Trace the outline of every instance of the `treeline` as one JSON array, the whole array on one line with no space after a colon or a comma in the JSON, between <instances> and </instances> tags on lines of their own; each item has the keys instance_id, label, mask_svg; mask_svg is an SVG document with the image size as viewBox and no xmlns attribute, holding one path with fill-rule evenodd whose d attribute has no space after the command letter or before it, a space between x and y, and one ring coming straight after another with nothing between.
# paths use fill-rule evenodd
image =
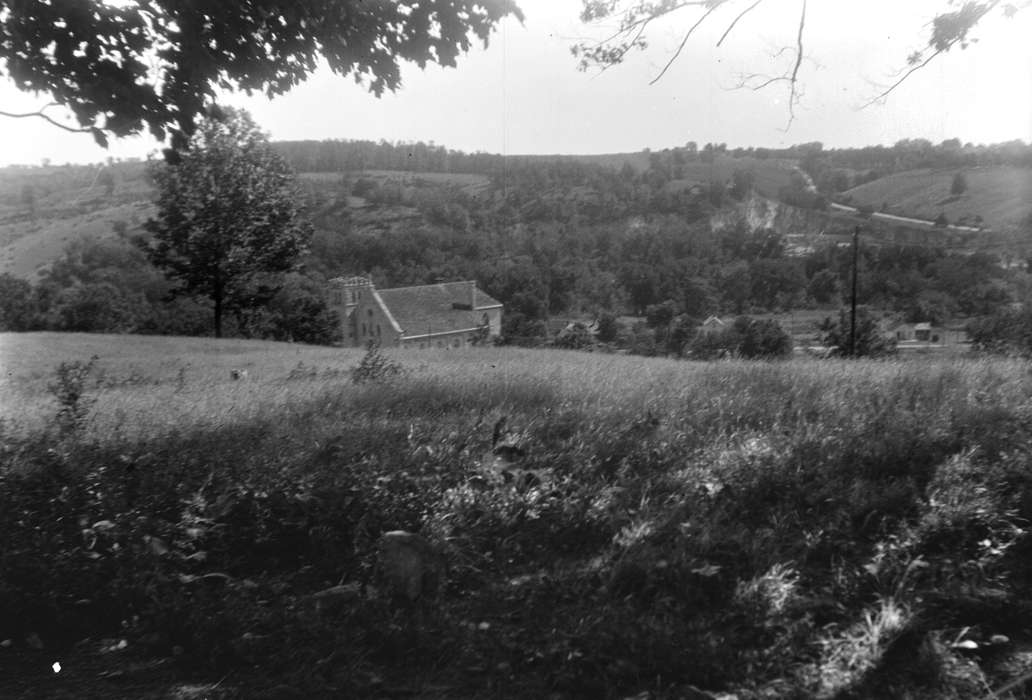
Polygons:
<instances>
[{"instance_id":1,"label":"treeline","mask_svg":"<svg viewBox=\"0 0 1032 700\"><path fill-rule=\"evenodd\" d=\"M514 338L541 337L547 319L556 316L597 316L605 311L644 318L650 306L670 304L675 314L697 321L711 314L744 314L838 305L849 288L851 251L831 245L802 256L790 255L784 236L772 229L753 230L738 199L746 200L751 187L744 178L674 192L663 175L565 163L541 163L512 169L506 179L474 194L460 188L403 186L389 180L342 178L341 189L371 196L361 224L324 197L322 214L317 213L310 265L325 275L369 273L380 287L428 283L443 279L471 278L506 305L506 333ZM1001 304L1026 298L1027 276L1023 271L1003 270L990 255L956 255L930 246L866 245L860 255L860 303L897 312L910 321L942 322L957 317L990 313ZM369 224L377 209L392 210L400 205L413 213L389 225ZM830 238L850 232L848 223L821 222ZM386 189L396 192L387 203L376 193ZM731 223L714 227L713 217L718 213Z\"/></svg>"},{"instance_id":2,"label":"treeline","mask_svg":"<svg viewBox=\"0 0 1032 700\"><path fill-rule=\"evenodd\" d=\"M720 154L738 158L753 157L762 160L773 158L797 160L809 172L824 167L839 168L861 172L868 178L872 172L881 176L900 171L921 168L950 168L1007 165L1032 168L1032 145L1016 140L995 144L963 143L955 137L935 145L927 139L903 139L890 146L878 145L856 148L826 149L821 142L809 142L782 148L747 147L730 147L725 143L704 143L688 142L683 146L643 152L653 170L662 167L664 162L713 162ZM468 153L425 142L400 142L334 139L330 140L279 141L274 143L275 149L299 172L338 172L370 170L392 170L422 172L495 174L521 164L552 166L557 163L591 161L577 156L507 156L482 152Z\"/></svg>"},{"instance_id":3,"label":"treeline","mask_svg":"<svg viewBox=\"0 0 1032 700\"><path fill-rule=\"evenodd\" d=\"M139 246L124 237L77 240L34 283L6 274L0 276L0 331L30 331L37 330L203 336L211 334L211 304L193 297L175 296L170 282L149 263ZM340 338L339 320L327 307L322 278L294 272L270 285L257 277L245 292L250 298L241 302L228 320L228 335L324 344Z\"/></svg>"},{"instance_id":4,"label":"treeline","mask_svg":"<svg viewBox=\"0 0 1032 700\"><path fill-rule=\"evenodd\" d=\"M515 341L547 336L547 320L557 317L598 317L606 313L646 318L651 307L662 306L691 325L711 314L742 315L839 305L850 286L851 252L831 244L804 255L790 254L785 238L777 229L754 229L745 206L754 191L753 179L741 172L700 186L676 187L664 171L665 155L644 171L559 159L518 159L474 188L420 177L346 172L338 179L307 182L307 211L316 228L302 269L281 285L255 280L229 321L227 334L327 343L339 332L322 296L326 278L368 273L381 288L469 278L506 305L504 334ZM4 278L0 327L10 330L38 329L187 334L207 334L210 310L205 302L171 297L169 284L121 230L115 238L75 244L35 284ZM1004 305L1029 298L1029 276L1022 270L1003 270L991 256L954 254L932 247L864 245L860 257L860 302L898 314L907 320L936 322L989 314ZM851 232L849 223L823 218L820 226L831 241ZM353 208L356 196L365 206Z\"/></svg>"},{"instance_id":5,"label":"treeline","mask_svg":"<svg viewBox=\"0 0 1032 700\"><path fill-rule=\"evenodd\" d=\"M298 172L336 172L374 170L389 170L419 172L462 173L488 174L502 168L504 156L479 152L470 154L450 149L431 143L418 142L412 143L401 142L350 140L334 140L277 141L273 143L275 150Z\"/></svg>"},{"instance_id":6,"label":"treeline","mask_svg":"<svg viewBox=\"0 0 1032 700\"><path fill-rule=\"evenodd\" d=\"M891 146L872 146L861 148L824 150L819 143L813 144L800 158L800 167L809 174L820 191L829 194L840 192L894 173L917 169L955 169L1005 165L1024 168L1032 168L1032 146L1019 140L989 145L962 144L959 139L953 138L936 145L925 139L904 139Z\"/></svg>"}]
</instances>

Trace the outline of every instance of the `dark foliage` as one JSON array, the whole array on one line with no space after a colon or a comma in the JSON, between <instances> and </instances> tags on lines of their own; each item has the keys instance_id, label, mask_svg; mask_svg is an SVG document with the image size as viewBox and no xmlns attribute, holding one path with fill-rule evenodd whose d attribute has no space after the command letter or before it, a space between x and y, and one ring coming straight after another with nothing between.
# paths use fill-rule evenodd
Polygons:
<instances>
[{"instance_id":1,"label":"dark foliage","mask_svg":"<svg viewBox=\"0 0 1032 700\"><path fill-rule=\"evenodd\" d=\"M0 57L6 73L20 89L49 93L54 102L71 110L82 127L104 146L109 136L121 137L147 130L160 141L170 134L173 149L186 146L194 131L195 120L221 88L282 94L304 80L322 57L336 74L353 75L376 95L399 87L401 63L454 65L459 54L469 50L473 36L485 43L492 29L505 15L523 16L511 0L467 0L438 7L418 2L370 3L353 0L312 0L302 3L256 0L244 6L213 4L202 9L172 0L159 0L138 4L113 5L104 2L50 3L22 3L9 0L0 4L5 20L0 28Z\"/></svg>"},{"instance_id":2,"label":"dark foliage","mask_svg":"<svg viewBox=\"0 0 1032 700\"><path fill-rule=\"evenodd\" d=\"M1026 523L1032 515L1032 486L1023 446L1031 440L1022 387L1003 373L942 368L870 382L870 366L832 381L732 366L708 371L698 390L677 399L677 414L657 414L618 402L599 411L565 400L550 387L508 387L504 396L472 396L464 385L409 380L329 392L251 425L219 425L133 439L117 432L96 443L80 431L1 436L5 468L0 473L0 635L20 646L35 634L56 650L88 636L124 638L137 655L178 655L182 669L204 667L256 691L284 683L316 697L377 695L382 683L447 675L454 695L473 695L490 683L524 697L561 693L623 698L647 690L691 697L692 687L779 697L894 696L920 689L935 697L966 697L964 681L999 672L991 688L1010 678L991 663L958 667L950 643L964 638L979 647L995 634L1018 636L1032 621ZM451 564L447 584L434 604L400 610L376 591L375 540L394 528L419 532L444 549ZM520 443L503 477L482 454L503 440ZM490 434L488 416L504 407L525 430ZM922 661L925 674L892 659L927 646L940 651ZM881 614L887 604L900 611L892 620Z\"/></svg>"},{"instance_id":3,"label":"dark foliage","mask_svg":"<svg viewBox=\"0 0 1032 700\"><path fill-rule=\"evenodd\" d=\"M951 187L950 191L952 195L961 195L965 193L968 186L966 177L962 171L955 174L951 183Z\"/></svg>"},{"instance_id":4,"label":"dark foliage","mask_svg":"<svg viewBox=\"0 0 1032 700\"><path fill-rule=\"evenodd\" d=\"M384 355L378 343L370 340L366 350L358 366L354 368L351 374L352 382L356 384L370 383L381 383L390 381L402 375L403 369L400 363Z\"/></svg>"},{"instance_id":5,"label":"dark foliage","mask_svg":"<svg viewBox=\"0 0 1032 700\"><path fill-rule=\"evenodd\" d=\"M687 355L694 359L740 358L747 359L775 359L787 357L792 353L793 345L791 337L774 320L758 320L739 315L728 328L707 332L698 332L687 348Z\"/></svg>"},{"instance_id":6,"label":"dark foliage","mask_svg":"<svg viewBox=\"0 0 1032 700\"><path fill-rule=\"evenodd\" d=\"M204 121L191 141L191 150L174 164L154 164L151 173L158 187L157 216L145 225L154 237L145 249L151 261L177 283L176 291L209 298L212 302L215 337L222 336L223 312L243 309L267 300L255 295L255 287L268 279L269 273L283 273L296 268L311 235L311 225L300 213L298 194L288 166L270 147L266 138L246 113L227 110L221 119Z\"/></svg>"},{"instance_id":7,"label":"dark foliage","mask_svg":"<svg viewBox=\"0 0 1032 700\"><path fill-rule=\"evenodd\" d=\"M32 285L28 282L5 273L0 276L0 331L23 331L32 330L37 324L37 304Z\"/></svg>"},{"instance_id":8,"label":"dark foliage","mask_svg":"<svg viewBox=\"0 0 1032 700\"><path fill-rule=\"evenodd\" d=\"M62 432L68 433L77 431L83 426L95 398L86 394L89 388L87 384L98 357L94 356L88 361L62 362L55 372L55 378L47 388L56 400L59 406L56 416L57 423Z\"/></svg>"},{"instance_id":9,"label":"dark foliage","mask_svg":"<svg viewBox=\"0 0 1032 700\"><path fill-rule=\"evenodd\" d=\"M841 309L837 321L827 317L819 327L821 343L827 347L832 348L836 355L851 357L880 357L893 354L896 350L895 337L883 332L875 315L869 308L861 306L857 308L855 334L853 330L850 310L845 308Z\"/></svg>"},{"instance_id":10,"label":"dark foliage","mask_svg":"<svg viewBox=\"0 0 1032 700\"><path fill-rule=\"evenodd\" d=\"M1002 309L991 315L977 318L968 323L967 332L975 349L986 352L1013 355L1023 357L1032 357L1032 311L1026 308L1019 309Z\"/></svg>"}]
</instances>

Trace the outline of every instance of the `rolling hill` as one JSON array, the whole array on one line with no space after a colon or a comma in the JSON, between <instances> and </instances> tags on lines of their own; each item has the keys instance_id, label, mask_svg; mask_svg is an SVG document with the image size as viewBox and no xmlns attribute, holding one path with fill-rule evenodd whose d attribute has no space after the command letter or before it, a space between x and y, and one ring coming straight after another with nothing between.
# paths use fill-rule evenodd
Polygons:
<instances>
[{"instance_id":1,"label":"rolling hill","mask_svg":"<svg viewBox=\"0 0 1032 700\"><path fill-rule=\"evenodd\" d=\"M151 200L152 188L146 178L144 164L132 162L107 165L77 165L30 167L11 167L0 169L0 272L27 279L34 279L43 268L59 256L68 244L79 238L101 238L115 236L118 227L129 233L136 232L153 211ZM100 174L106 170L111 173L114 184L110 191L100 183Z\"/></svg>"},{"instance_id":2,"label":"rolling hill","mask_svg":"<svg viewBox=\"0 0 1032 700\"><path fill-rule=\"evenodd\" d=\"M964 170L967 183L967 190L962 195L951 195L951 185L957 169L919 169L892 174L849 190L844 194L852 199L853 205L867 205L878 211L886 203L888 213L932 220L942 212L952 224L965 219L972 222L979 215L986 225L997 231L1006 231L1017 227L1032 211L1032 170L1003 166L993 166Z\"/></svg>"},{"instance_id":3,"label":"rolling hill","mask_svg":"<svg viewBox=\"0 0 1032 700\"><path fill-rule=\"evenodd\" d=\"M116 228L130 235L141 231L143 222L153 213L151 184L146 175L146 163L132 162L103 165L15 166L0 169L0 272L32 280L76 238L116 236ZM917 169L888 175L842 193L847 202L895 215L934 220L941 212L953 223L984 226L1002 234L1013 233L1032 209L1032 170L1001 165L966 169L967 190L957 197L949 193L955 169ZM342 216L375 227L419 215L412 206L366 207L366 200L344 191L360 179L399 186L408 201L434 189L477 196L489 191L491 179L487 174L373 170L349 172L300 172L299 179L313 207L313 216L332 229ZM513 156L513 161L569 160L592 165L620 168L627 164L639 174L655 163L665 174L668 193L702 184L727 181L739 170L753 172L756 189L767 198L775 198L797 170L797 161L789 158L763 158L717 153L711 162L675 158L673 151L553 156ZM114 187L104 186L105 171L113 176Z\"/></svg>"}]
</instances>

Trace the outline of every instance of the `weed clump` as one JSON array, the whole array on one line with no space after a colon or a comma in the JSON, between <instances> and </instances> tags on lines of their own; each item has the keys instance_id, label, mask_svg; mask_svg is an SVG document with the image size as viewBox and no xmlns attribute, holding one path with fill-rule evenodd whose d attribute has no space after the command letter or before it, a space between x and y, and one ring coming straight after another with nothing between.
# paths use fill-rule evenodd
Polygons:
<instances>
[{"instance_id":1,"label":"weed clump","mask_svg":"<svg viewBox=\"0 0 1032 700\"><path fill-rule=\"evenodd\" d=\"M403 368L400 363L385 356L382 352L378 342L372 341L367 344L367 349L359 365L352 370L351 378L353 383L357 384L370 383L385 383L398 377L403 373Z\"/></svg>"},{"instance_id":2,"label":"weed clump","mask_svg":"<svg viewBox=\"0 0 1032 700\"><path fill-rule=\"evenodd\" d=\"M55 371L55 377L48 389L58 402L57 423L62 433L72 433L81 429L96 398L86 397L87 382L99 358L95 355L87 361L62 362Z\"/></svg>"}]
</instances>

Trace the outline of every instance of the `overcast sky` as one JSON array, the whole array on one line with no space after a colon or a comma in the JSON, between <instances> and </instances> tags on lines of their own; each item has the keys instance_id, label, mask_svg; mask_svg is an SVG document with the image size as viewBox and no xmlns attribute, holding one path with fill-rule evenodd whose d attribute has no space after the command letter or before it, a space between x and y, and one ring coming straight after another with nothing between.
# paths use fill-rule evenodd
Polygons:
<instances>
[{"instance_id":1,"label":"overcast sky","mask_svg":"<svg viewBox=\"0 0 1032 700\"><path fill-rule=\"evenodd\" d=\"M247 108L274 139L358 139L435 142L455 149L513 154L626 152L713 141L735 146L778 146L817 140L830 147L890 144L904 138L927 138L935 143L955 136L966 142L1032 141L1032 17L1032 8L1009 20L997 16L976 30L977 43L943 56L905 82L882 104L858 109L888 83L912 50L922 47L929 31L928 21L945 0L809 0L804 56L800 79L804 94L788 131L787 90L776 86L757 92L735 88L742 73L780 73L789 57L771 58L778 48L794 41L800 0L767 0L743 20L719 49L714 45L735 12L716 13L688 43L680 58L657 84L650 86L695 16L687 12L655 26L648 50L605 72L578 72L569 48L576 40L603 37L607 28L579 23L580 0L517 0L526 13L525 24L506 19L486 50L477 47L453 69L405 67L401 91L377 99L347 79L322 69L289 94L270 101L261 97L229 96L226 102ZM95 162L108 157L144 156L157 145L144 139L122 140L104 152L86 135L70 135L36 120L0 118L0 163ZM46 101L0 83L0 103L6 111L30 110Z\"/></svg>"}]
</instances>

